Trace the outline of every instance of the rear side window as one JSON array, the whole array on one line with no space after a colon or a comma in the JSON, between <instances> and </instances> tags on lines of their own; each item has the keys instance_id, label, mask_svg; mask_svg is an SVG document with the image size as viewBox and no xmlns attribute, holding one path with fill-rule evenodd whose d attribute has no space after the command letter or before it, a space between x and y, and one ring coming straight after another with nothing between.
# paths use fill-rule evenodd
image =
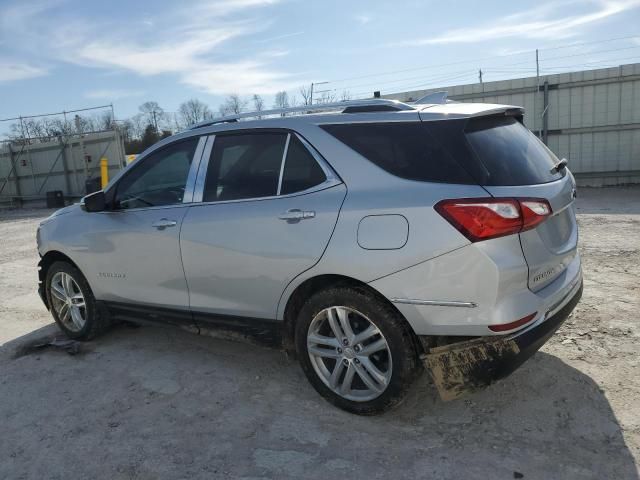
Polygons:
<instances>
[{"instance_id":1,"label":"rear side window","mask_svg":"<svg viewBox=\"0 0 640 480\"><path fill-rule=\"evenodd\" d=\"M485 171L484 184L489 186L528 185L547 183L561 178L565 173L551 173L551 170L558 161L557 157L531 132L513 117L485 117L471 120L465 130L467 139L477 157Z\"/></svg>"},{"instance_id":2,"label":"rear side window","mask_svg":"<svg viewBox=\"0 0 640 480\"><path fill-rule=\"evenodd\" d=\"M281 189L281 194L288 194L306 190L322 183L327 179L322 169L307 149L295 135L291 135L284 168Z\"/></svg>"},{"instance_id":3,"label":"rear side window","mask_svg":"<svg viewBox=\"0 0 640 480\"><path fill-rule=\"evenodd\" d=\"M425 126L421 123L353 124L325 125L321 127L342 142L384 170L396 176L411 180L430 182L439 182L463 184L475 183L466 172L441 146L430 134Z\"/></svg>"},{"instance_id":4,"label":"rear side window","mask_svg":"<svg viewBox=\"0 0 640 480\"><path fill-rule=\"evenodd\" d=\"M280 170L284 152L287 133L259 133L255 134L221 135L216 136L207 172L203 197L203 201L208 202L275 196L277 192Z\"/></svg>"}]
</instances>

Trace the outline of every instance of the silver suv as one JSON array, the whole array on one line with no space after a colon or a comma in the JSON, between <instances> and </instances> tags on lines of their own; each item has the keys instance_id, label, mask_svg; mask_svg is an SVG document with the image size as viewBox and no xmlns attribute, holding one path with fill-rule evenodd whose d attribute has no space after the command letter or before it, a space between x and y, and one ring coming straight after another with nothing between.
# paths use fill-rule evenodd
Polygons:
<instances>
[{"instance_id":1,"label":"silver suv","mask_svg":"<svg viewBox=\"0 0 640 480\"><path fill-rule=\"evenodd\" d=\"M152 146L103 190L53 214L38 229L40 294L61 329L72 339L90 339L118 320L136 320L174 323L201 333L213 329L280 346L296 354L309 381L320 394L339 407L358 414L377 414L399 403L423 368L429 370L443 399L454 398L506 376L542 346L573 310L583 291L574 203L575 182L566 165L522 125L522 109L512 106L454 103L410 105L382 99L321 107L304 107L296 112L263 112L222 118L174 136Z\"/></svg>"}]
</instances>

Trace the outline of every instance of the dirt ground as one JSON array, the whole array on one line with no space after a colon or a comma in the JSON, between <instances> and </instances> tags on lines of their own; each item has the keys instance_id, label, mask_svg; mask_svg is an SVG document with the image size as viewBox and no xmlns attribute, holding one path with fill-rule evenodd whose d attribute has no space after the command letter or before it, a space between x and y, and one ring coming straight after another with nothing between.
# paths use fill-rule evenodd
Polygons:
<instances>
[{"instance_id":1,"label":"dirt ground","mask_svg":"<svg viewBox=\"0 0 640 480\"><path fill-rule=\"evenodd\" d=\"M83 345L80 353L73 356L59 349L28 350L24 347L58 332L36 294L36 227L48 210L0 212L0 479L336 478L636 479L640 462L640 281L640 188L580 189L578 203L585 282L584 297L572 316L546 346L511 377L476 395L448 403L441 402L425 374L400 408L380 417L357 417L333 408L315 393L296 364L280 352L159 327L120 327L103 337Z\"/></svg>"}]
</instances>

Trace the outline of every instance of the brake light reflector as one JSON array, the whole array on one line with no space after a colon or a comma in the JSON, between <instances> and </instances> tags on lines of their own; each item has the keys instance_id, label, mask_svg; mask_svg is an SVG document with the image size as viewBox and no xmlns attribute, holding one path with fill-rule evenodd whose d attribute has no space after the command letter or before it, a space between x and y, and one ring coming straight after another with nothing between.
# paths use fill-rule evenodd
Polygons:
<instances>
[{"instance_id":1,"label":"brake light reflector","mask_svg":"<svg viewBox=\"0 0 640 480\"><path fill-rule=\"evenodd\" d=\"M503 324L489 325L488 328L495 332L502 332L512 330L525 325L535 318L537 311L531 314L516 321L507 324Z\"/></svg>"},{"instance_id":2,"label":"brake light reflector","mask_svg":"<svg viewBox=\"0 0 640 480\"><path fill-rule=\"evenodd\" d=\"M435 210L464 235L473 242L514 234L534 228L551 215L551 207L545 199L517 198L474 198L472 199L460 199L444 200L435 205Z\"/></svg>"}]
</instances>

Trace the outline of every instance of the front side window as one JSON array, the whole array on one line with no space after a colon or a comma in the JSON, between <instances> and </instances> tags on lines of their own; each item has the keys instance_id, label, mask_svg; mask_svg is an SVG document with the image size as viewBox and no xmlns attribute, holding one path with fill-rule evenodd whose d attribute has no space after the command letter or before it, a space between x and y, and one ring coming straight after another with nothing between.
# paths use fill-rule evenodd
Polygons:
<instances>
[{"instance_id":1,"label":"front side window","mask_svg":"<svg viewBox=\"0 0 640 480\"><path fill-rule=\"evenodd\" d=\"M216 136L210 160L208 166L203 197L203 201L208 202L256 198L273 196L277 194L280 171L287 137L287 133L248 133Z\"/></svg>"},{"instance_id":2,"label":"front side window","mask_svg":"<svg viewBox=\"0 0 640 480\"><path fill-rule=\"evenodd\" d=\"M198 139L194 137L171 145L151 154L143 160L141 165L137 165L118 183L115 198L116 208L121 209L144 208L182 203L189 170L192 162Z\"/></svg>"}]
</instances>

